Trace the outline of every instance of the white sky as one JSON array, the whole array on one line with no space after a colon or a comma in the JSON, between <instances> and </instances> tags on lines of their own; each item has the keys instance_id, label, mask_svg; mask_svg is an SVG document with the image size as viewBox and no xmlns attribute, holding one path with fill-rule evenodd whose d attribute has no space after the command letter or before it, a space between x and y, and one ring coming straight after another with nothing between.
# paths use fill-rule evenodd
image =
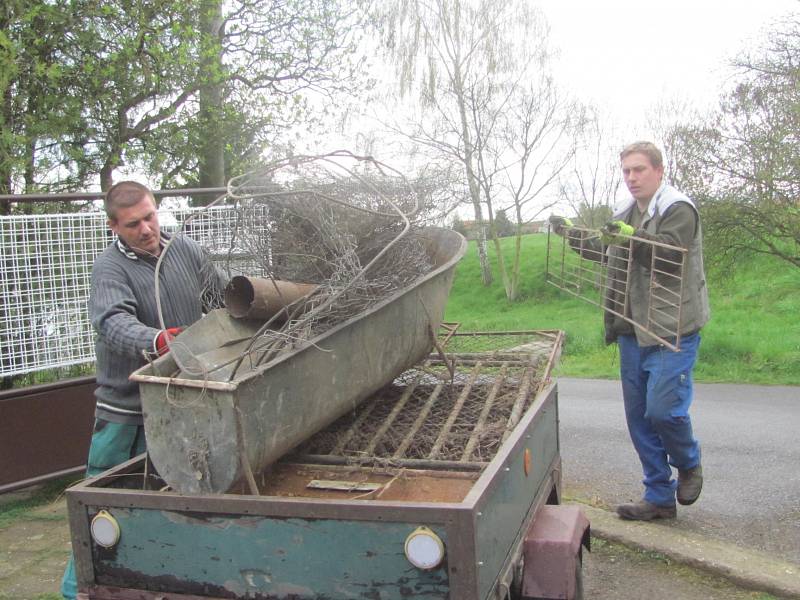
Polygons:
<instances>
[{"instance_id":1,"label":"white sky","mask_svg":"<svg viewBox=\"0 0 800 600\"><path fill-rule=\"evenodd\" d=\"M729 59L762 38L766 27L776 18L793 11L800 11L800 0L673 0L665 2L653 2L649 0L535 0L551 26L551 45L559 50L558 72L561 83L570 87L580 100L591 103L607 111L620 130L630 132L633 138L648 137L644 123L647 114L664 98L676 98L701 107L714 105L725 79Z\"/></svg>"}]
</instances>

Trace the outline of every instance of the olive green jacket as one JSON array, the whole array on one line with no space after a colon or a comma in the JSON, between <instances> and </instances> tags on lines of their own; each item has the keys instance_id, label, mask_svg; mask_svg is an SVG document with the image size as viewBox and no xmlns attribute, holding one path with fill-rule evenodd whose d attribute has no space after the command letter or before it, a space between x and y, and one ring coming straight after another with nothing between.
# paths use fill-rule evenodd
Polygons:
<instances>
[{"instance_id":1,"label":"olive green jacket","mask_svg":"<svg viewBox=\"0 0 800 600\"><path fill-rule=\"evenodd\" d=\"M634 334L640 346L652 346L660 343L649 331L664 339L674 338L678 332L683 336L699 331L711 317L703 262L702 231L697 209L689 198L671 186L662 184L651 201L634 236L656 242L687 249L685 260L681 252L641 242L632 242L633 260L628 262L629 246L609 245L602 260L608 260L604 319L606 344L614 343L619 335ZM612 219L630 223L636 200L631 199L613 213ZM597 261L602 255L599 241L595 239L583 241L583 256ZM635 328L623 315L641 326ZM629 271L630 279L625 298L626 287Z\"/></svg>"}]
</instances>

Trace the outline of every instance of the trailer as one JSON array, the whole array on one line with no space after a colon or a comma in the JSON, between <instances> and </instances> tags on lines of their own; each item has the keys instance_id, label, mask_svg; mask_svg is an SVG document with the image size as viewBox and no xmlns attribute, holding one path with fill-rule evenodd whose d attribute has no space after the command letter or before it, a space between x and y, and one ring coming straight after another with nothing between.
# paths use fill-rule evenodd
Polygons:
<instances>
[{"instance_id":1,"label":"trailer","mask_svg":"<svg viewBox=\"0 0 800 600\"><path fill-rule=\"evenodd\" d=\"M558 393L551 372L561 350L562 334L558 331L469 333L448 326L431 354L254 477L256 483L239 483L224 493L180 493L159 476L145 454L69 489L66 494L81 600L189 600L235 598L265 600L419 599L490 600L542 598L581 598L581 549L589 546L589 523L578 508L561 505L561 464L558 428Z\"/></svg>"}]
</instances>

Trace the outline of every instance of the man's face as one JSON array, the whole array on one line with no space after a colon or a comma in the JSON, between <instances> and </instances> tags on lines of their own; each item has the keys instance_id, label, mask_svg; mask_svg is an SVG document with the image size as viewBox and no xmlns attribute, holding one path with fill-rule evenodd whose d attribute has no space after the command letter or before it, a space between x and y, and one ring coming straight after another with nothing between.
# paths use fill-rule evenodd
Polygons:
<instances>
[{"instance_id":1,"label":"man's face","mask_svg":"<svg viewBox=\"0 0 800 600\"><path fill-rule=\"evenodd\" d=\"M138 253L158 256L160 252L160 230L157 211L154 200L148 195L144 195L141 200L132 206L117 208L116 213L116 218L108 220L109 228L132 249Z\"/></svg>"},{"instance_id":2,"label":"man's face","mask_svg":"<svg viewBox=\"0 0 800 600\"><path fill-rule=\"evenodd\" d=\"M650 201L660 186L663 174L663 166L657 168L653 167L648 157L641 153L636 152L628 155L620 161L624 180L628 189L636 200L642 203L646 203Z\"/></svg>"}]
</instances>

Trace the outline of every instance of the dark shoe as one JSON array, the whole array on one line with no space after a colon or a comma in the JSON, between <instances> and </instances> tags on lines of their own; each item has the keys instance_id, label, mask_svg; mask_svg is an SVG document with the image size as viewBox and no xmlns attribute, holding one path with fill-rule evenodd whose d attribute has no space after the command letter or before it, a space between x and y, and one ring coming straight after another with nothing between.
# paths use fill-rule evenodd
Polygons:
<instances>
[{"instance_id":1,"label":"dark shoe","mask_svg":"<svg viewBox=\"0 0 800 600\"><path fill-rule=\"evenodd\" d=\"M677 516L676 506L658 506L644 500L638 502L618 505L616 510L621 519L632 520L648 521L656 519L671 519Z\"/></svg>"},{"instance_id":2,"label":"dark shoe","mask_svg":"<svg viewBox=\"0 0 800 600\"><path fill-rule=\"evenodd\" d=\"M702 467L699 465L691 469L678 471L677 501L683 505L691 505L697 500L701 492L703 482Z\"/></svg>"}]
</instances>

